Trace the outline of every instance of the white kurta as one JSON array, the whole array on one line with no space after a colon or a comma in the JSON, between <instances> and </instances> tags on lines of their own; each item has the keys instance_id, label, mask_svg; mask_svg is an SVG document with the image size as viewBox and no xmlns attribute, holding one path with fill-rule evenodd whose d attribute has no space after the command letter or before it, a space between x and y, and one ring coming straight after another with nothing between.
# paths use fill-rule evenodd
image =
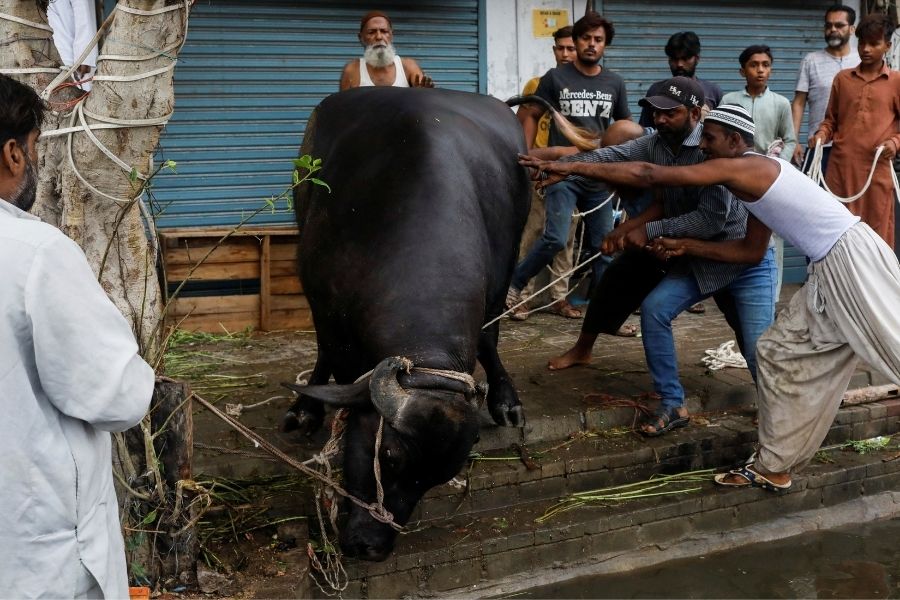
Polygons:
<instances>
[{"instance_id":1,"label":"white kurta","mask_svg":"<svg viewBox=\"0 0 900 600\"><path fill-rule=\"evenodd\" d=\"M53 40L64 66L72 66L96 34L97 28L95 6L93 0L52 0L49 4L47 11L48 22L53 30ZM81 63L92 67L91 74L97 63L98 52L96 44ZM90 90L90 81L81 85L84 90Z\"/></svg>"},{"instance_id":2,"label":"white kurta","mask_svg":"<svg viewBox=\"0 0 900 600\"><path fill-rule=\"evenodd\" d=\"M0 329L0 464L0 594L4 597L72 597L82 564L94 575L106 598L128 598L125 558L112 475L110 431L122 431L138 423L148 408L154 383L154 372L139 356L129 324L104 293L79 246L56 229L0 199Z\"/></svg>"}]
</instances>

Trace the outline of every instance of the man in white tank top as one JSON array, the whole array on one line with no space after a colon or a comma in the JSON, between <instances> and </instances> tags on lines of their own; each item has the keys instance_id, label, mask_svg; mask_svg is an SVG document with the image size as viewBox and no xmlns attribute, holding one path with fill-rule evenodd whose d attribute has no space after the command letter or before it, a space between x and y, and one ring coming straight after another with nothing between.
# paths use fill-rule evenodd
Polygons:
<instances>
[{"instance_id":1,"label":"man in white tank top","mask_svg":"<svg viewBox=\"0 0 900 600\"><path fill-rule=\"evenodd\" d=\"M724 185L745 204L754 217L748 220L747 235L768 227L805 252L810 259L809 278L757 344L759 408L759 450L744 467L716 476L718 484L735 487L758 486L774 491L790 488L792 473L806 465L824 441L860 358L894 382L900 382L900 323L894 314L900 303L900 267L894 254L883 240L828 193L784 160L753 153L753 118L741 107L729 105L712 110L705 119L701 146L712 159L696 165L681 167L663 167L648 163L581 163L547 162L520 155L520 164L539 169L543 187L571 174L596 178L611 184L638 187ZM723 261L749 262L746 240L715 241L656 238L649 248L665 258L689 254Z\"/></svg>"},{"instance_id":2,"label":"man in white tank top","mask_svg":"<svg viewBox=\"0 0 900 600\"><path fill-rule=\"evenodd\" d=\"M358 37L365 50L363 58L351 60L345 65L340 82L340 91L355 87L376 86L414 87L434 87L432 79L425 75L414 59L402 58L396 54L393 44L393 33L391 19L382 12L372 11L362 17Z\"/></svg>"}]
</instances>

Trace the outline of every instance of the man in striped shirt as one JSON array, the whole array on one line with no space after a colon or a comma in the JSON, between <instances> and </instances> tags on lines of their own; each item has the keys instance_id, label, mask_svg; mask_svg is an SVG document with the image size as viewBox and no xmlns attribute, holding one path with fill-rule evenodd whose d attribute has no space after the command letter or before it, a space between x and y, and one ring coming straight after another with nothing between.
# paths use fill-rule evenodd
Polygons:
<instances>
[{"instance_id":1,"label":"man in striped shirt","mask_svg":"<svg viewBox=\"0 0 900 600\"><path fill-rule=\"evenodd\" d=\"M690 421L684 405L684 391L680 382L671 323L676 316L701 299L714 295L737 336L751 372L755 376L755 343L774 318L775 263L768 232L754 239L759 258L755 264L734 264L698 257L685 257L663 263L644 250L650 240L661 236L678 238L686 237L717 241L745 238L748 210L722 186L674 187L663 189L660 200L643 213L619 226L603 242L604 253L625 251L610 264L594 291L578 341L573 348L548 363L552 370L590 363L593 344L599 333L614 334L633 310L640 306L644 351L655 389L661 398L660 409L640 426L643 433L654 437ZM565 157L561 161L598 162L644 161L663 166L682 166L700 163L706 156L700 148L702 89L692 78L676 77L668 80L659 95L641 99L640 103L652 107L657 133L617 146Z\"/></svg>"}]
</instances>

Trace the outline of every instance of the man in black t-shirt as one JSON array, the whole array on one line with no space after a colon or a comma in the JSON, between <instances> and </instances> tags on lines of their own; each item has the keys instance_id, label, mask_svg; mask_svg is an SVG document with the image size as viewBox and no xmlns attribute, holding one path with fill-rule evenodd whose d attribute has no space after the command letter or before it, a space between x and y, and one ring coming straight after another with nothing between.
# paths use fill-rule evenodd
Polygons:
<instances>
[{"instance_id":1,"label":"man in black t-shirt","mask_svg":"<svg viewBox=\"0 0 900 600\"><path fill-rule=\"evenodd\" d=\"M630 118L624 82L620 76L599 65L605 48L613 40L614 30L612 23L592 11L572 25L577 57L574 62L551 69L541 79L535 94L546 100L574 125L602 134L613 120ZM606 201L609 194L605 188L591 182L579 182L566 180L548 188L545 195L546 217L544 232L515 270L508 299L509 306L519 302L519 293L531 279L552 262L553 257L565 247L575 208L584 213L585 230L591 249L598 250L605 236L613 229L613 207ZM542 106L529 103L519 108L519 117L530 150L539 121L544 111ZM598 282L608 263L609 257L600 257L592 263L593 282ZM572 146L552 124L549 136L549 146Z\"/></svg>"}]
</instances>

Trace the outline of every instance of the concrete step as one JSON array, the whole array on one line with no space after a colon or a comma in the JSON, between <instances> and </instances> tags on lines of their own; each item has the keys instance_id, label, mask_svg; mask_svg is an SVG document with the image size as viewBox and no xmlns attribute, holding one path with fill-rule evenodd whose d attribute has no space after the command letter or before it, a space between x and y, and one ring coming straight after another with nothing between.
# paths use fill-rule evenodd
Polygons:
<instances>
[{"instance_id":1,"label":"concrete step","mask_svg":"<svg viewBox=\"0 0 900 600\"><path fill-rule=\"evenodd\" d=\"M750 414L708 413L703 417L694 412L693 423L657 438L646 438L623 427L616 429L576 429L565 442L551 441L525 446L525 452L534 458L526 465L515 449L484 451L471 467L456 479L468 482L464 489L457 482L432 489L419 504L410 521L430 522L456 515L478 514L536 500L549 500L572 493L647 479L652 475L669 474L738 464L752 453L757 437L757 429ZM841 408L825 442L825 446L900 432L900 398Z\"/></svg>"},{"instance_id":2,"label":"concrete step","mask_svg":"<svg viewBox=\"0 0 900 600\"><path fill-rule=\"evenodd\" d=\"M540 523L535 521L568 494L648 480L651 476L733 466L750 455L757 433L749 417L720 414L657 438L644 438L631 433L612 432L582 435L565 444L528 448L532 451L550 450L535 459L531 469L513 455L489 452L484 457L503 460L476 460L468 474L468 488L465 492L448 485L433 489L421 503L409 525L410 533L399 536L394 554L382 564L344 559L352 582L344 597L370 598L424 596L440 593L471 593L487 583L520 572L563 565L611 553L628 552L664 541L670 543L696 534L749 526L783 514L828 506L887 490L900 490L900 462L895 442L890 449L863 455L840 449L824 453L799 475L788 492L778 495L759 489L724 489L714 486L708 474L697 492L584 507L563 513ZM900 432L900 398L841 408L824 446Z\"/></svg>"},{"instance_id":3,"label":"concrete step","mask_svg":"<svg viewBox=\"0 0 900 600\"><path fill-rule=\"evenodd\" d=\"M666 497L636 499L625 503L585 506L560 514L541 523L535 522L553 505L553 501L521 501L514 506L475 514L462 514L426 525L412 533L400 536L395 553L383 563L369 563L344 559L351 582L344 597L373 598L430 597L437 595L483 597L482 588L488 589L498 581L544 569L573 569L582 563L639 552L646 553L706 534L726 535L730 532L808 510L832 507L863 497L900 489L900 460L890 460L897 448L863 455L846 451L830 451L827 461L813 463L794 479L790 490L777 494L759 489L726 489L714 486L710 477L699 484L699 491ZM893 503L900 502L900 493Z\"/></svg>"}]
</instances>

